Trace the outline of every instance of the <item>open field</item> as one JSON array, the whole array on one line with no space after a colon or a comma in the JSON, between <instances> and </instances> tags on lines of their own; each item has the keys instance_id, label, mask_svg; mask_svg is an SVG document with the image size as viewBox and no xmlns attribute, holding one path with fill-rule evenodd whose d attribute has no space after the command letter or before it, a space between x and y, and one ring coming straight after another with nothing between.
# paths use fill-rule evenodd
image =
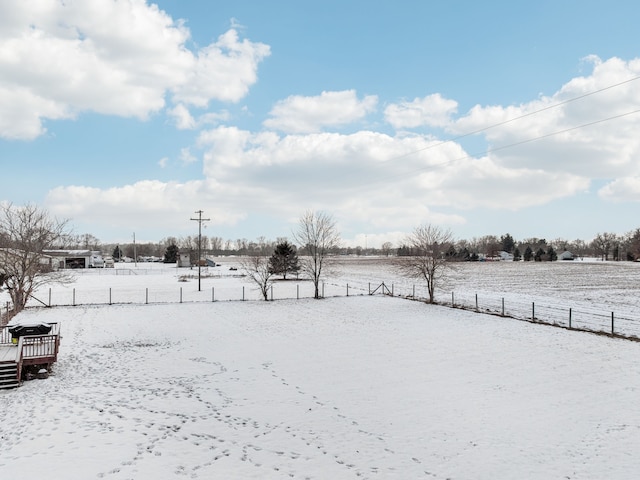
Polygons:
<instances>
[{"instance_id":1,"label":"open field","mask_svg":"<svg viewBox=\"0 0 640 480\"><path fill-rule=\"evenodd\" d=\"M572 327L611 333L612 313L615 317L615 333L640 338L640 263L591 261L567 262L471 262L454 264L447 281L437 293L436 299L440 302L485 311L526 319L534 316L542 321L568 326L571 317ZM29 305L72 305L137 303L142 304L221 301L260 299L256 287L241 276L241 270L229 270L240 266L237 257L219 258L222 267L202 268L201 290L198 292L197 269L179 269L172 265L147 263L131 264L117 264L117 269L93 269L74 272L79 282L64 286L54 285L37 293ZM394 259L381 257L339 257L324 281L324 293L326 297L366 294L383 283L398 296L426 298L426 288L419 280L402 277L394 266ZM313 288L309 280L276 281L270 294L273 299L307 298L313 296ZM0 301L7 300L6 293L0 294Z\"/></svg>"},{"instance_id":2,"label":"open field","mask_svg":"<svg viewBox=\"0 0 640 480\"><path fill-rule=\"evenodd\" d=\"M141 264L138 271L88 271L78 275L75 289L100 304L107 288L132 298L146 288L158 293L158 302L28 309L15 320L61 321L62 341L59 360L48 380L32 380L15 390L0 393L4 416L0 426L0 471L10 479L45 478L50 480L191 478L196 479L343 479L370 478L393 479L635 479L639 468L640 414L636 407L640 386L640 344L397 298L361 295L320 300L240 301L208 301L212 285L221 293L249 286L223 266L215 277L203 279L203 292L197 292L197 279L179 283L177 269L160 265L145 269ZM570 273L600 272L623 283L639 272L634 265L514 265L474 264L456 272L455 281L470 288L481 285L489 291L508 284L526 291L536 276L518 283L513 280L526 267L544 273L555 288L534 290L545 295L557 291L578 302L573 288L560 282ZM343 262L342 273L326 281L342 291L348 271L354 293L392 273L383 261ZM637 297L630 283L614 286L604 283L589 294L604 305L613 292L628 291ZM184 303L160 297L175 294L177 286L183 286ZM288 293L295 292L297 282L285 282ZM473 280L472 272L483 272L483 282Z\"/></svg>"},{"instance_id":3,"label":"open field","mask_svg":"<svg viewBox=\"0 0 640 480\"><path fill-rule=\"evenodd\" d=\"M50 379L28 381L19 389L0 393L4 414L0 429L0 471L9 478L46 478L51 480L192 478L275 479L425 478L434 479L633 479L639 469L640 415L636 407L640 384L640 345L635 343L387 297L358 296L320 300L63 307L23 312L22 320L61 321L63 337L60 358Z\"/></svg>"}]
</instances>

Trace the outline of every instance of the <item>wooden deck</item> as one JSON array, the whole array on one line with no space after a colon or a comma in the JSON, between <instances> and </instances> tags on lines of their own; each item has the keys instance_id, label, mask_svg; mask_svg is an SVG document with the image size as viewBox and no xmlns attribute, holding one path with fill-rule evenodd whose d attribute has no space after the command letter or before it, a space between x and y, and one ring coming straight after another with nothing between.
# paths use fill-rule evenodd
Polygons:
<instances>
[{"instance_id":1,"label":"wooden deck","mask_svg":"<svg viewBox=\"0 0 640 480\"><path fill-rule=\"evenodd\" d=\"M0 345L0 362L6 362L11 361L15 362L18 361L18 349L17 345L10 344L12 345L4 344L6 345Z\"/></svg>"},{"instance_id":2,"label":"wooden deck","mask_svg":"<svg viewBox=\"0 0 640 480\"><path fill-rule=\"evenodd\" d=\"M14 342L7 326L0 328L0 389L13 388L19 385L22 379L23 370L27 371L28 367L35 366L35 368L48 368L57 361L60 339L58 323L50 323L52 328L49 334L41 335L26 335L19 338Z\"/></svg>"}]
</instances>

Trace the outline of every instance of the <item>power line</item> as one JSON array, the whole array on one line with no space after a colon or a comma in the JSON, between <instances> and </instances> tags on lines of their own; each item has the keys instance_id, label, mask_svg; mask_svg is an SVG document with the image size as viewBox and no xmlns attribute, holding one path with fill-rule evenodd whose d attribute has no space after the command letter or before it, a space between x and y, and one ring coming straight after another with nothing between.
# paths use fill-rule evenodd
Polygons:
<instances>
[{"instance_id":1,"label":"power line","mask_svg":"<svg viewBox=\"0 0 640 480\"><path fill-rule=\"evenodd\" d=\"M493 124L489 126L466 133L450 139L441 141L423 148L419 149L397 156L391 157L368 168L374 168L382 166L382 163L401 159L428 150L439 147L445 144L456 142L457 140L489 130L552 109L629 83L640 79L640 75L620 82L568 99L522 115ZM467 154L460 157L435 164L433 164L396 175L385 176L383 180L386 182L393 179L398 179L466 159L488 154L564 133L613 120L623 117L639 113L640 109L631 111L594 121L516 142L488 149L482 152L474 154ZM375 182L368 182L360 185L365 188Z\"/></svg>"},{"instance_id":2,"label":"power line","mask_svg":"<svg viewBox=\"0 0 640 480\"><path fill-rule=\"evenodd\" d=\"M445 166L449 164L463 160L493 153L498 151L533 142L542 139L551 137L572 131L628 116L635 114L640 113L640 109L635 110L598 120L560 130L550 133L515 142L497 147L488 149L482 152L464 155L460 157L435 164L433 164L396 175L386 176L385 181L412 176L418 173ZM369 185L361 185L365 187Z\"/></svg>"},{"instance_id":3,"label":"power line","mask_svg":"<svg viewBox=\"0 0 640 480\"><path fill-rule=\"evenodd\" d=\"M618 83L607 86L600 89L596 90L544 107L537 110L520 115L470 132L465 133L447 140L444 140L420 149L398 156L390 158L384 161L397 160L427 150L438 147L444 144L456 142L461 139L484 132L491 129L511 123L524 118L538 114L542 112L556 108L585 98L620 86L640 79L640 76L636 76Z\"/></svg>"}]
</instances>

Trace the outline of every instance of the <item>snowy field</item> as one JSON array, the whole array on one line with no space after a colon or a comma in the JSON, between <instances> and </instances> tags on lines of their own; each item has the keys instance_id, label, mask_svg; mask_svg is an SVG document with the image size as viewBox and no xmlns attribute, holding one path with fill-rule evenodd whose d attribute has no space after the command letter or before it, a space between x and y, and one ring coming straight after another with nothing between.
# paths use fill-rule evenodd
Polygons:
<instances>
[{"instance_id":1,"label":"snowy field","mask_svg":"<svg viewBox=\"0 0 640 480\"><path fill-rule=\"evenodd\" d=\"M332 287L342 291L348 270L355 295L321 300L295 299L297 281L284 284L292 299L273 302L251 301L211 301L212 286L219 295L246 287L246 295L256 295L250 285L224 273L203 280L203 292L197 292L197 279L179 283L177 271L160 265L136 274L99 271L82 273L73 287L87 299L76 306L26 310L17 320L60 321L63 335L59 359L49 379L27 381L18 389L0 392L3 419L0 423L0 478L61 480L110 479L389 479L636 479L640 468L640 409L636 408L640 392L640 343L387 297L355 294L381 278L373 265L347 265ZM97 305L110 287L112 295L137 295L131 304ZM546 274L551 287L541 293L569 295L574 289L560 285L561 275ZM489 292L511 266L500 265L480 283ZM606 299L626 287L602 285L586 295L607 291L593 300L606 305ZM608 276L626 279L639 271L625 265ZM159 296L145 305L146 288ZM174 301L181 285L184 303ZM637 285L626 290L637 298Z\"/></svg>"},{"instance_id":2,"label":"snowy field","mask_svg":"<svg viewBox=\"0 0 640 480\"><path fill-rule=\"evenodd\" d=\"M615 333L640 338L640 262L604 262L592 260L563 262L469 262L453 264L447 280L436 293L437 301L499 314L503 313L521 319L534 317L544 322L568 326L571 317L571 327L611 333L611 316L615 317ZM29 305L62 305L183 303L259 299L260 295L255 285L242 278L239 259L232 257L218 259L222 266L201 269L200 291L198 289L197 268L190 269L155 263L117 264L115 269L74 270L78 282L65 286L51 286L36 292ZM394 259L382 257L340 257L335 265L326 274L322 289L325 297L353 295L364 295L379 287L382 282L397 296L427 298L425 283L401 276L393 265ZM275 282L269 296L272 300L313 297L313 287L310 281L291 280ZM8 298L6 292L0 294L0 305L4 305Z\"/></svg>"}]
</instances>

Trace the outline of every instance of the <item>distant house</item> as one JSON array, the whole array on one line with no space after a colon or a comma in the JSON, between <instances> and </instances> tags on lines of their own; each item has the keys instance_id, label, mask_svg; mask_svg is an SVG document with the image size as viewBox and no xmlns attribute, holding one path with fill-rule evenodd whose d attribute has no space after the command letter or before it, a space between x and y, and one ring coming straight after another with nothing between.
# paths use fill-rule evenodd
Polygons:
<instances>
[{"instance_id":1,"label":"distant house","mask_svg":"<svg viewBox=\"0 0 640 480\"><path fill-rule=\"evenodd\" d=\"M177 263L177 267L191 267L192 263L191 262L190 253L188 252L180 252L178 256Z\"/></svg>"},{"instance_id":2,"label":"distant house","mask_svg":"<svg viewBox=\"0 0 640 480\"><path fill-rule=\"evenodd\" d=\"M88 268L92 265L93 252L90 250L44 250L43 253L52 257L54 261L59 269L65 269Z\"/></svg>"},{"instance_id":3,"label":"distant house","mask_svg":"<svg viewBox=\"0 0 640 480\"><path fill-rule=\"evenodd\" d=\"M500 251L498 254L500 258L500 260L505 261L513 261L514 259L514 255L505 251Z\"/></svg>"},{"instance_id":4,"label":"distant house","mask_svg":"<svg viewBox=\"0 0 640 480\"><path fill-rule=\"evenodd\" d=\"M558 260L574 260L575 257L574 256L570 251L565 251L558 255Z\"/></svg>"}]
</instances>

